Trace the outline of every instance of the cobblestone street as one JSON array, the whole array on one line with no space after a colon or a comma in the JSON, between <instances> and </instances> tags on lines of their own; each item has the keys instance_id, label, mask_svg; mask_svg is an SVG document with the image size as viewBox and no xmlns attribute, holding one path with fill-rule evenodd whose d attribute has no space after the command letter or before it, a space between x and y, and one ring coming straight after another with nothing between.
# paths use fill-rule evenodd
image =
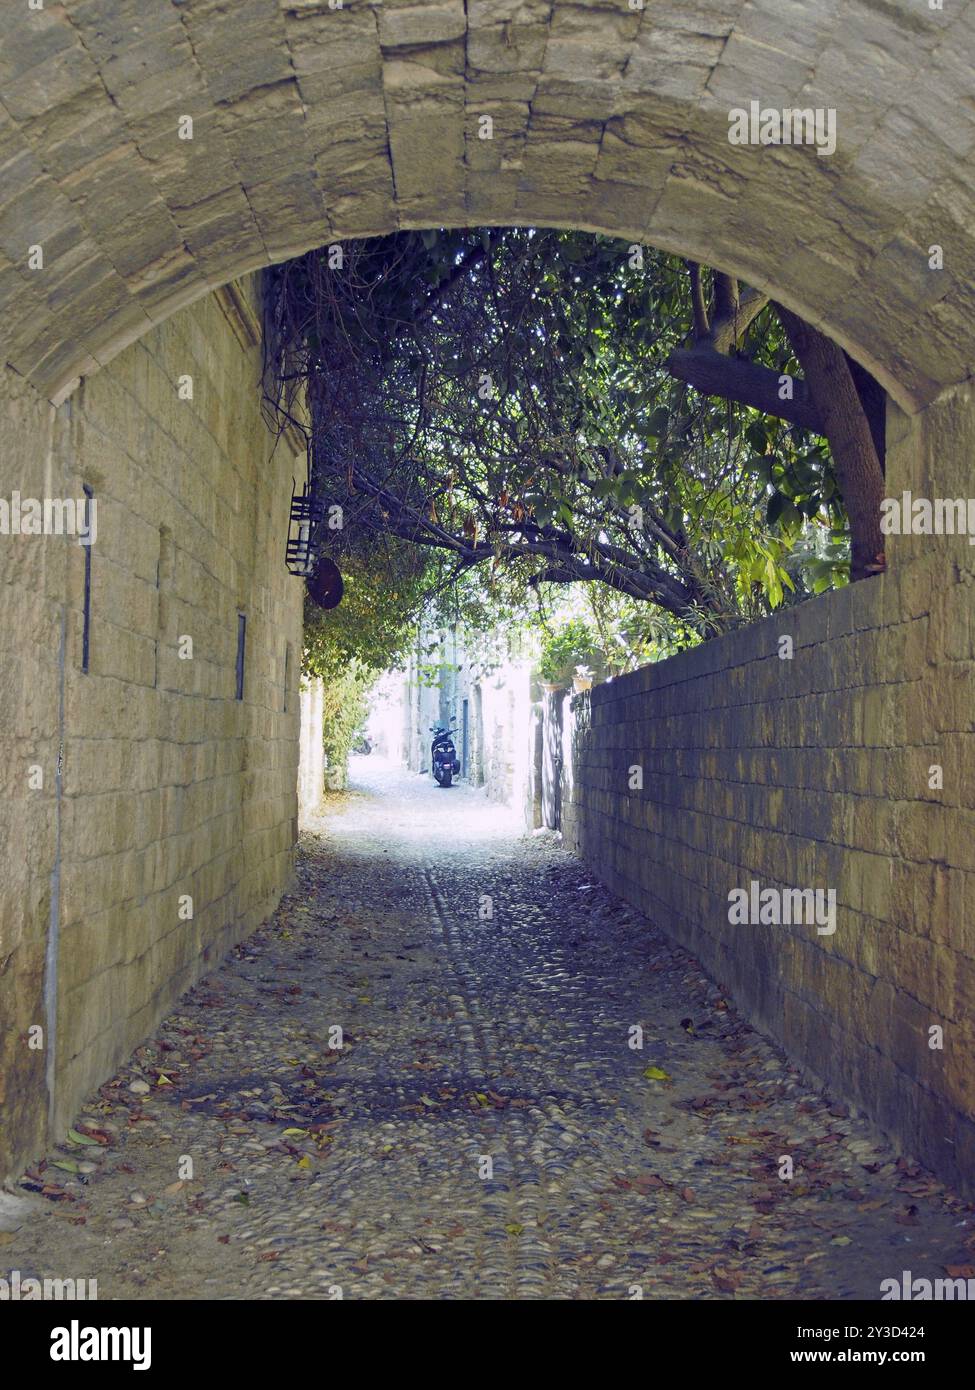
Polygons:
<instances>
[{"instance_id":1,"label":"cobblestone street","mask_svg":"<svg viewBox=\"0 0 975 1390\"><path fill-rule=\"evenodd\" d=\"M70 1141L27 1178L32 1212L18 1229L0 1236L0 1272L97 1279L99 1298L629 1298L880 1298L880 1281L908 1271L934 1279L972 1262L972 1212L840 1106L811 1091L769 1043L743 1023L696 963L605 890L548 835L524 836L510 813L462 784L445 791L423 778L357 759L352 790L331 799L325 818L303 839L296 889L272 919L194 990L125 1071L90 1097ZM791 1182L777 1176L785 1154L795 1163Z\"/></svg>"}]
</instances>

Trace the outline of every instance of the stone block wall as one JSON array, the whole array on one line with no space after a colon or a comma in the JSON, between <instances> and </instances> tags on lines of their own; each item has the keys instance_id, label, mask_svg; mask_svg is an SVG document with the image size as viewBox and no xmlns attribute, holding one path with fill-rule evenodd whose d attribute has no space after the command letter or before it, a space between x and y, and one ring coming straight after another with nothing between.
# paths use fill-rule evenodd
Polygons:
<instances>
[{"instance_id":1,"label":"stone block wall","mask_svg":"<svg viewBox=\"0 0 975 1390\"><path fill-rule=\"evenodd\" d=\"M85 551L72 536L0 537L6 767L11 786L3 801L3 911L0 950L0 1057L6 1090L0 1141L0 1173L10 1173L63 1131L81 1100L153 1029L182 993L271 911L290 878L296 826L302 588L283 566L294 452L283 439L276 448L261 418L256 280L219 293L170 318L82 385L54 413L8 372L4 391L21 426L3 450L1 494L80 496L88 483L97 505L97 537L91 549L90 670L82 670ZM237 699L238 614L246 616L243 699ZM44 1051L30 1050L24 1032L34 1023L45 1027ZM43 767L44 788L27 791L27 764ZM192 399L181 399L178 387L192 377Z\"/></svg>"},{"instance_id":2,"label":"stone block wall","mask_svg":"<svg viewBox=\"0 0 975 1390\"><path fill-rule=\"evenodd\" d=\"M30 1028L45 1024L45 960L57 839L56 784L59 743L60 658L67 547L63 541L0 534L0 1047L0 1182L8 1173L14 1148L23 1158L40 1151L46 1130L46 1079L49 1055L42 1046L30 1048ZM22 379L10 370L0 369L0 405L5 423L0 448L0 496L10 503L13 490L33 499L64 492L63 465L52 458L54 440L63 438L65 420ZM42 768L47 786L32 790L30 768Z\"/></svg>"},{"instance_id":3,"label":"stone block wall","mask_svg":"<svg viewBox=\"0 0 975 1390\"><path fill-rule=\"evenodd\" d=\"M908 1151L969 1192L975 1190L975 707L973 597L975 550L964 536L889 538L888 573L827 595L565 702L562 832L596 873L696 955L758 1026L777 1038L811 1075L863 1109ZM967 388L913 419L891 411L887 490L935 497L968 496L974 425L971 395ZM836 890L836 932L820 934L815 926L731 925L728 893L754 880L767 887ZM792 638L793 658L779 657L781 636ZM642 768L642 789L630 788L633 767Z\"/></svg>"}]
</instances>

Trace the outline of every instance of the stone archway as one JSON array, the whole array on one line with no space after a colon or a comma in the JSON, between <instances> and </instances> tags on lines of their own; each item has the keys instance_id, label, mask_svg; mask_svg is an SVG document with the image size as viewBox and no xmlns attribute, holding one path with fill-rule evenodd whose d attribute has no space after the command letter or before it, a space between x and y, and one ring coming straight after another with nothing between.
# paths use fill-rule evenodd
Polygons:
<instances>
[{"instance_id":1,"label":"stone archway","mask_svg":"<svg viewBox=\"0 0 975 1390\"><path fill-rule=\"evenodd\" d=\"M137 0L49 0L43 9L7 7L4 14L0 290L5 360L54 399L172 312L243 272L338 238L429 225L562 223L644 240L738 273L827 330L875 373L902 406L915 409L970 373L969 302L974 269L972 176L963 163L975 144L975 122L965 100L975 29L966 6L936 10L905 0L881 8L862 0L840 7L756 0L670 0L563 3L559 0L393 0L203 0L146 7ZM839 122L836 152L730 145L728 112L755 99L770 108L834 107ZM929 272L927 247L935 241L946 247L945 270ZM44 270L29 268L29 247L44 247Z\"/></svg>"},{"instance_id":2,"label":"stone archway","mask_svg":"<svg viewBox=\"0 0 975 1390\"><path fill-rule=\"evenodd\" d=\"M842 6L764 0L650 0L640 9L623 0L404 0L189 0L148 6L137 0L49 0L0 13L0 402L5 412L5 472L11 489L88 475L124 499L132 459L162 436L139 431L121 396L169 410L148 358L172 371L183 347L219 382L202 319L190 320L180 348L176 315L249 271L343 237L434 225L537 223L600 230L687 254L763 287L843 343L891 392L889 487L965 492L975 425L971 394L975 122L966 93L975 50L973 8L854 0ZM832 658L824 638L847 640L844 701L827 703L817 730L838 719L837 762L870 768L819 802L802 834L836 864L850 910L890 928L891 942L853 961L788 951L748 994L748 960L732 974L756 1016L813 1067L809 1022L819 1007L837 1038L848 1006L859 1051L829 1057L823 1071L946 1173L970 1171L975 1148L966 1065L975 950L957 907L974 890L971 698L973 650L969 613L974 553L943 538L902 537L892 547L890 572L835 604L819 602L801 620L811 665L796 696L820 700ZM58 921L61 881L59 800L18 800L4 827L12 865L0 981L15 1005L5 1039L17 1133L3 1136L3 1165L32 1156L46 1132L36 1104L52 1065L21 1041L53 990L50 924ZM4 560L9 758L16 778L29 761L59 768L65 743L65 622L73 639L81 580L75 560L52 550ZM277 775L286 781L297 734L277 707L253 716L232 771L247 796L227 849L237 869L194 863L159 872L170 887L187 867L206 876L205 898L221 904L219 943L237 938L283 884L290 819L284 794L274 824L262 824L258 801ZM84 1093L157 1018L195 966L163 929L104 992L104 1007L125 1017L125 990L138 978L140 1007L115 1039L81 1011L61 1045L74 1067L48 1118L56 1132ZM730 144L728 112L758 99L764 108L834 108L837 151ZM296 636L300 603L262 580L273 556L269 541L241 591L229 551L220 632L243 605ZM948 1018L960 1043L937 1077L921 1071L918 1029ZM88 406L114 390L123 403L98 462L78 434L98 428ZM194 783L175 780L171 806L145 812L150 846L155 816L175 816L190 836ZM238 912L247 837L266 835L266 864ZM258 355L242 293L223 300L252 372ZM885 892L864 889L864 854L891 868ZM113 923L139 902L137 889L111 884ZM934 763L955 767L943 796L928 793L925 772ZM79 933L76 949L103 975L114 963ZM84 782L67 789L73 834L87 807ZM230 465L229 424L216 405L207 418ZM132 676L115 674L123 707L139 717ZM705 958L708 933L694 936L694 896L676 903ZM251 546L258 530L235 514L233 546ZM233 485L245 494L263 456L257 448ZM271 740L282 763L255 767L248 760ZM85 712L68 672L68 720ZM756 637L736 668L767 655ZM850 832L851 817L872 836L865 849ZM931 246L943 247L944 269L931 268ZM734 952L722 941L711 952L723 964ZM860 989L832 985L857 970Z\"/></svg>"}]
</instances>

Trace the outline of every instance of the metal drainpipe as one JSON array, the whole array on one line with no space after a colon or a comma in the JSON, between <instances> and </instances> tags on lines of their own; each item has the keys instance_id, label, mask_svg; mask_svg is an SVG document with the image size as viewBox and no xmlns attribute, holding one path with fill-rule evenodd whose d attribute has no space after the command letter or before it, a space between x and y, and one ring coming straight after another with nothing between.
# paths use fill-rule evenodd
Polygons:
<instances>
[{"instance_id":1,"label":"metal drainpipe","mask_svg":"<svg viewBox=\"0 0 975 1390\"><path fill-rule=\"evenodd\" d=\"M53 1127L55 1104L55 1072L57 1028L60 897L62 839L62 769L64 749L64 698L66 642L66 603L62 602L60 627L59 660L58 756L55 783L55 852L51 875L50 909L45 962L44 998L45 1010L46 1078L48 1094L48 1125Z\"/></svg>"},{"instance_id":2,"label":"metal drainpipe","mask_svg":"<svg viewBox=\"0 0 975 1390\"><path fill-rule=\"evenodd\" d=\"M65 686L68 585L67 551L60 618L58 665L58 754L55 781L55 851L51 872L49 921L45 954L44 1002L45 1018L46 1082L48 1094L48 1128L53 1129L55 1110L57 1035L61 865L62 849L62 806L65 717ZM52 420L51 446L51 461L58 436L56 411ZM66 430L65 466L70 464L70 430ZM67 401L62 408L69 423L72 415L71 402ZM66 547L70 543L71 537L65 528L64 537ZM66 481L67 467L62 467L62 484ZM62 485L61 494L66 495Z\"/></svg>"}]
</instances>

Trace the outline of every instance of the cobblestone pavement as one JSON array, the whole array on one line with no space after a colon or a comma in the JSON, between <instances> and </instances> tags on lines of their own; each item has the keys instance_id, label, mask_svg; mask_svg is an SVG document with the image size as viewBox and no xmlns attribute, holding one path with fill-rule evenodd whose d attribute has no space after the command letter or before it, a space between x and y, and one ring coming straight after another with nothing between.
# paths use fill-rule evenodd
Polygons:
<instances>
[{"instance_id":1,"label":"cobblestone pavement","mask_svg":"<svg viewBox=\"0 0 975 1390\"><path fill-rule=\"evenodd\" d=\"M811 1091L769 1043L743 1023L695 962L608 893L549 836L523 836L509 813L462 784L449 789L359 758L356 783L303 841L297 888L272 919L190 994L122 1073L91 1096L69 1142L26 1180L33 1212L17 1231L0 1235L0 1272L97 1279L99 1297L182 1298L321 1297L374 1298L879 1298L881 1280L905 1271L933 1278L972 1263L972 1211L836 1104ZM795 1163L791 1182L777 1176L784 1154Z\"/></svg>"}]
</instances>

